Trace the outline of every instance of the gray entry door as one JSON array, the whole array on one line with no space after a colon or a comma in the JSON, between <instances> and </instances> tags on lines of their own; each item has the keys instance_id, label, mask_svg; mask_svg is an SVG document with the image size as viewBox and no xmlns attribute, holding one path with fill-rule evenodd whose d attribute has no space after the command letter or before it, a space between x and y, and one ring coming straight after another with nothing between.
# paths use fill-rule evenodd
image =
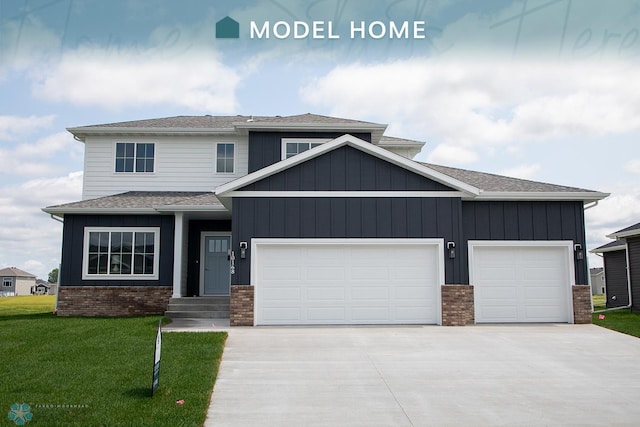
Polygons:
<instances>
[{"instance_id":1,"label":"gray entry door","mask_svg":"<svg viewBox=\"0 0 640 427\"><path fill-rule=\"evenodd\" d=\"M230 243L231 239L230 236L217 236L205 235L203 243L203 262L202 289L203 295L230 295L230 263L229 256L231 247Z\"/></svg>"}]
</instances>

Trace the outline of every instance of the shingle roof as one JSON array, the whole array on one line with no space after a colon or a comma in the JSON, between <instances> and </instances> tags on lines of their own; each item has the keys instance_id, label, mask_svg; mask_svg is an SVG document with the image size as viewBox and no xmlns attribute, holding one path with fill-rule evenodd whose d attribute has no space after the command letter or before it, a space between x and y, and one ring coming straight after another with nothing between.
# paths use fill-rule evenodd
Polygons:
<instances>
[{"instance_id":1,"label":"shingle roof","mask_svg":"<svg viewBox=\"0 0 640 427\"><path fill-rule=\"evenodd\" d=\"M594 253L605 252L609 250L620 250L625 249L625 245L624 241L616 240L605 244L590 251Z\"/></svg>"},{"instance_id":2,"label":"shingle roof","mask_svg":"<svg viewBox=\"0 0 640 427\"><path fill-rule=\"evenodd\" d=\"M213 193L209 192L171 192L167 191L163 192L145 191L131 191L129 192L103 197L47 207L45 211L52 211L72 209L153 209L164 206L198 206L221 207L222 205Z\"/></svg>"},{"instance_id":3,"label":"shingle roof","mask_svg":"<svg viewBox=\"0 0 640 427\"><path fill-rule=\"evenodd\" d=\"M308 113L306 114L287 116L245 116L241 115L231 116L179 116L112 123L84 126L75 129L110 128L116 129L119 128L132 128L167 129L171 128L184 129L233 129L235 124L242 123L269 123L292 124L333 124L337 125L352 124L359 124L376 126L380 126L379 124L356 120L333 117Z\"/></svg>"},{"instance_id":4,"label":"shingle roof","mask_svg":"<svg viewBox=\"0 0 640 427\"><path fill-rule=\"evenodd\" d=\"M4 276L23 277L35 278L36 276L30 273L24 271L15 267L9 267L0 270L0 276Z\"/></svg>"},{"instance_id":5,"label":"shingle roof","mask_svg":"<svg viewBox=\"0 0 640 427\"><path fill-rule=\"evenodd\" d=\"M583 189L528 180L515 178L493 174L426 163L422 163L426 166L446 175L464 182L482 190L486 192L592 192L592 190Z\"/></svg>"},{"instance_id":6,"label":"shingle roof","mask_svg":"<svg viewBox=\"0 0 640 427\"><path fill-rule=\"evenodd\" d=\"M640 223L638 223L633 225L617 231L613 234L623 233L627 233L626 232L638 230L640 231Z\"/></svg>"}]
</instances>

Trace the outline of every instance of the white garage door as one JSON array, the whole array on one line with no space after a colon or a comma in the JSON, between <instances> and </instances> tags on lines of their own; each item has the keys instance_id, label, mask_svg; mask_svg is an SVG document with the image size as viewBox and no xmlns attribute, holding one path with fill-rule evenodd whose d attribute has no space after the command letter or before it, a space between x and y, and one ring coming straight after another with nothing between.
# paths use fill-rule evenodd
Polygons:
<instances>
[{"instance_id":1,"label":"white garage door","mask_svg":"<svg viewBox=\"0 0 640 427\"><path fill-rule=\"evenodd\" d=\"M574 274L571 242L503 242L500 246L494 242L469 242L470 266L470 282L474 285L475 305L475 319L477 323L534 322L572 322L571 293Z\"/></svg>"},{"instance_id":2,"label":"white garage door","mask_svg":"<svg viewBox=\"0 0 640 427\"><path fill-rule=\"evenodd\" d=\"M291 240L255 239L252 243L252 283L255 287L256 325L321 324L435 324L439 322L439 298L440 286L443 282L443 253L441 241L421 239L403 240L315 240L301 239Z\"/></svg>"}]
</instances>

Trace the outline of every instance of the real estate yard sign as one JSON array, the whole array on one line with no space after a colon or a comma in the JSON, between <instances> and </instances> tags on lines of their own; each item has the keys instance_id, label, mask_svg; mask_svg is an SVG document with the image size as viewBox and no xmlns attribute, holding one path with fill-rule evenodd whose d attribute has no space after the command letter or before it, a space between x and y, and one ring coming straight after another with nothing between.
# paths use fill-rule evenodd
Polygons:
<instances>
[{"instance_id":1,"label":"real estate yard sign","mask_svg":"<svg viewBox=\"0 0 640 427\"><path fill-rule=\"evenodd\" d=\"M161 319L158 324L158 328L155 343L154 360L152 382L152 397L159 385L160 360L161 356L161 343L162 339L161 326Z\"/></svg>"}]
</instances>

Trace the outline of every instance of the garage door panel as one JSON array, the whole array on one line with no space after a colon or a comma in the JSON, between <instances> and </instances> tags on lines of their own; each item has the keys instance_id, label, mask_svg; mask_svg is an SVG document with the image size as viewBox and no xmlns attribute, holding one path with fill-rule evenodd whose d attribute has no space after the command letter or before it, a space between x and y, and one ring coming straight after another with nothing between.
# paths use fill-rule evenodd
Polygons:
<instances>
[{"instance_id":1,"label":"garage door panel","mask_svg":"<svg viewBox=\"0 0 640 427\"><path fill-rule=\"evenodd\" d=\"M329 286L321 287L314 286L306 288L307 294L307 299L310 301L345 301L345 291L343 287Z\"/></svg>"},{"instance_id":2,"label":"garage door panel","mask_svg":"<svg viewBox=\"0 0 640 427\"><path fill-rule=\"evenodd\" d=\"M530 245L521 243L513 246L495 247L471 244L472 259L470 265L475 294L476 322L492 322L496 323L509 322L570 322L569 311L570 271L573 267L567 254L569 245L544 246L537 243Z\"/></svg>"},{"instance_id":3,"label":"garage door panel","mask_svg":"<svg viewBox=\"0 0 640 427\"><path fill-rule=\"evenodd\" d=\"M434 243L425 245L384 243L369 244L325 243L319 244L290 244L286 243L258 245L253 254L256 261L256 324L323 324L436 323L438 318L437 303L440 289L439 246ZM283 260L285 256L295 257L295 261ZM297 313L293 309L292 304L297 304ZM298 289L297 293L287 290ZM281 307L284 313L278 312Z\"/></svg>"},{"instance_id":4,"label":"garage door panel","mask_svg":"<svg viewBox=\"0 0 640 427\"><path fill-rule=\"evenodd\" d=\"M344 320L346 319L346 310L342 307L338 307L332 306L330 307L317 307L311 308L307 310L307 320L313 322L320 323L329 321Z\"/></svg>"}]
</instances>

